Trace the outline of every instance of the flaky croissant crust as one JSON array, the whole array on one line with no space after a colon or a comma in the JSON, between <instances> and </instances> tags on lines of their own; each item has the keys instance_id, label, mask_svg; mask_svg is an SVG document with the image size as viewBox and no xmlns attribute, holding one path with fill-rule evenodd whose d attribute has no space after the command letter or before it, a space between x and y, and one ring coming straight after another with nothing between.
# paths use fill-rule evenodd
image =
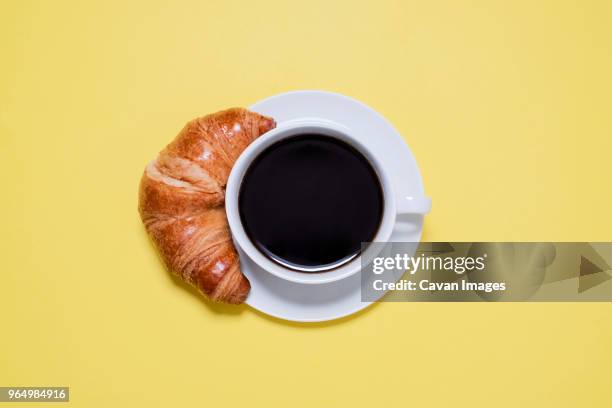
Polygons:
<instances>
[{"instance_id":1,"label":"flaky croissant crust","mask_svg":"<svg viewBox=\"0 0 612 408\"><path fill-rule=\"evenodd\" d=\"M169 145L147 166L141 179L139 197L139 212L146 229L168 269L198 289L212 300L236 304L245 301L250 289L250 284L240 270L238 255L233 245L224 209L225 187L233 164L244 149L255 139L275 126L274 119L240 108L233 108L191 120Z\"/></svg>"}]
</instances>

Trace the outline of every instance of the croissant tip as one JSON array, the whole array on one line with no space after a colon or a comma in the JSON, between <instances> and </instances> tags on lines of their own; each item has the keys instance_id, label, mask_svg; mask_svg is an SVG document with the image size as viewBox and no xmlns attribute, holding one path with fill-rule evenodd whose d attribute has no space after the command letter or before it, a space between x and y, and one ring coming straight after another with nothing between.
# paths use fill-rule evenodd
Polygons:
<instances>
[{"instance_id":1,"label":"croissant tip","mask_svg":"<svg viewBox=\"0 0 612 408\"><path fill-rule=\"evenodd\" d=\"M240 304L244 303L250 292L251 287L249 282L247 278L241 275L241 279L237 289L234 290L226 301L227 303L236 304Z\"/></svg>"},{"instance_id":2,"label":"croissant tip","mask_svg":"<svg viewBox=\"0 0 612 408\"><path fill-rule=\"evenodd\" d=\"M212 298L210 299L218 303L229 304L237 305L242 304L245 302L247 297L248 297L249 291L247 290L246 292L238 293L233 293L226 297L216 298Z\"/></svg>"},{"instance_id":3,"label":"croissant tip","mask_svg":"<svg viewBox=\"0 0 612 408\"><path fill-rule=\"evenodd\" d=\"M276 127L276 121L270 117L262 116L263 120L262 120L259 128L260 134L263 134Z\"/></svg>"}]
</instances>

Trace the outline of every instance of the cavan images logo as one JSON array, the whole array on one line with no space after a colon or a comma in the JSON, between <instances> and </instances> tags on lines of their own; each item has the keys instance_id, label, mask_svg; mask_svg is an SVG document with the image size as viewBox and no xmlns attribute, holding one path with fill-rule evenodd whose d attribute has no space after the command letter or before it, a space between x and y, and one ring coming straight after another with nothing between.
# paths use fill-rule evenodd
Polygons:
<instances>
[{"instance_id":1,"label":"cavan images logo","mask_svg":"<svg viewBox=\"0 0 612 408\"><path fill-rule=\"evenodd\" d=\"M372 263L372 272L377 275L381 275L386 271L403 270L409 275L414 275L419 271L436 271L453 272L458 275L473 271L484 271L486 267L485 261L487 257L486 253L479 257L463 256L456 257L448 256L444 257L422 254L414 256L397 254L393 257L375 257ZM495 290L505 290L505 282L470 282L466 280L462 280L451 282L438 282L434 280L424 279L419 280L401 279L396 282L385 282L381 279L373 281L374 289L382 291L391 290L397 290L446 291L480 291L491 292Z\"/></svg>"},{"instance_id":2,"label":"cavan images logo","mask_svg":"<svg viewBox=\"0 0 612 408\"><path fill-rule=\"evenodd\" d=\"M371 243L375 248L369 251L377 255L362 263L362 300L367 301L588 301L612 301L612 284L609 265L612 261L612 243L461 243L422 243L418 244L396 243Z\"/></svg>"}]
</instances>

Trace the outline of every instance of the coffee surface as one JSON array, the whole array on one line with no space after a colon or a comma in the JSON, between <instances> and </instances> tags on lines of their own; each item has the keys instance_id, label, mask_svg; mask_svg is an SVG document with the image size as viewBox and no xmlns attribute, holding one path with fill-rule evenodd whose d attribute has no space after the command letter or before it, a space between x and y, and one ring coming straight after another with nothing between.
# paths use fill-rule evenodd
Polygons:
<instances>
[{"instance_id":1,"label":"coffee surface","mask_svg":"<svg viewBox=\"0 0 612 408\"><path fill-rule=\"evenodd\" d=\"M383 210L383 196L378 177L367 159L349 144L331 137L314 134L303 134L286 139L267 148L253 162L245 174L239 193L239 207L241 219L247 234L257 248L275 261L298 270L339 265L358 255L361 249L361 243L371 241L378 230Z\"/></svg>"}]
</instances>

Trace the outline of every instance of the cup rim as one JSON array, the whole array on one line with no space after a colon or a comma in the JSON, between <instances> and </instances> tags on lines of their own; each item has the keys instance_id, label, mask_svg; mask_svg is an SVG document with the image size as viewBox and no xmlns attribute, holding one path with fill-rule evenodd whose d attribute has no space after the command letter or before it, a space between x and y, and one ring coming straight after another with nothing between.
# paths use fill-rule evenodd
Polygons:
<instances>
[{"instance_id":1,"label":"cup rim","mask_svg":"<svg viewBox=\"0 0 612 408\"><path fill-rule=\"evenodd\" d=\"M352 276L360 271L361 267L362 252L346 263L333 268L315 272L304 272L288 268L270 259L255 246L246 233L240 217L238 205L238 198L243 177L254 159L262 152L270 146L284 139L306 133L315 133L337 138L349 144L360 152L370 163L378 176L383 194L383 211L379 227L372 241L386 242L391 235L396 219L396 201L390 179L378 159L372 154L370 150L355 138L348 127L331 121L311 118L307 118L284 122L274 129L261 136L249 145L240 155L233 166L226 186L225 197L225 209L234 245L265 271L290 282L308 284L320 284L338 281Z\"/></svg>"}]
</instances>

